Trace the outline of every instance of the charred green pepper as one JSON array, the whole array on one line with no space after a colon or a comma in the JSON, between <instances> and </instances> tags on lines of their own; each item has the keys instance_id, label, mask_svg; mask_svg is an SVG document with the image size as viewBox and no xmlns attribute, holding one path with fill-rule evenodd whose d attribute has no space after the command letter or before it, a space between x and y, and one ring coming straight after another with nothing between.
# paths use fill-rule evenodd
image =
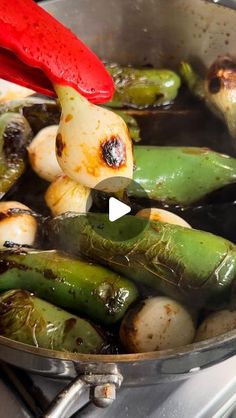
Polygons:
<instances>
[{"instance_id":1,"label":"charred green pepper","mask_svg":"<svg viewBox=\"0 0 236 418\"><path fill-rule=\"evenodd\" d=\"M229 57L219 57L210 67L207 72L205 79L201 79L199 75L194 71L190 64L184 62L181 64L180 71L182 77L194 95L204 100L209 108L220 118L224 120L232 137L236 139L236 103L235 99L236 91L236 62Z\"/></svg>"},{"instance_id":2,"label":"charred green pepper","mask_svg":"<svg viewBox=\"0 0 236 418\"><path fill-rule=\"evenodd\" d=\"M176 98L180 84L180 79L178 75L172 71L167 69L160 69L142 68L138 69L130 67L122 67L116 64L107 64L106 67L108 71L111 75L115 83L115 93L112 100L106 104L109 106L114 107L122 107L126 106L138 108L145 108L151 106L157 106L170 104Z\"/></svg>"},{"instance_id":3,"label":"charred green pepper","mask_svg":"<svg viewBox=\"0 0 236 418\"><path fill-rule=\"evenodd\" d=\"M23 290L13 290L3 293L0 297L0 335L18 341L38 347L49 349L83 353L101 353L107 344L105 337L92 323L71 314L34 296L28 292Z\"/></svg>"},{"instance_id":4,"label":"charred green pepper","mask_svg":"<svg viewBox=\"0 0 236 418\"><path fill-rule=\"evenodd\" d=\"M136 183L132 182L128 189L128 195L136 197L143 197L143 188L152 200L157 200L167 204L179 205L184 206L192 204L215 190L232 183L236 183L236 159L228 156L217 153L206 148L188 147L167 147L145 146L134 146L134 157L135 169L133 177ZM139 184L143 187L139 188Z\"/></svg>"},{"instance_id":5,"label":"charred green pepper","mask_svg":"<svg viewBox=\"0 0 236 418\"><path fill-rule=\"evenodd\" d=\"M129 305L137 298L138 294L135 285L127 279L105 268L87 261L73 258L56 251L30 251L24 252L4 250L0 252L0 291L18 288L34 292L38 296L61 307L85 314L96 321L105 324L114 323L121 319Z\"/></svg>"},{"instance_id":6,"label":"charred green pepper","mask_svg":"<svg viewBox=\"0 0 236 418\"><path fill-rule=\"evenodd\" d=\"M226 305L229 301L231 288L236 276L236 247L233 243L210 233L159 222L154 220L147 225L146 220L132 216L125 216L117 220L114 224L110 222L106 214L90 213L86 215L63 215L49 221L47 226L52 245L65 248L69 252L75 254L82 254L110 267L115 271L126 274L126 276L187 304L198 307L215 308ZM143 231L132 239L124 240L119 235L122 230L140 230L143 225ZM69 236L69 241L65 238Z\"/></svg>"},{"instance_id":7,"label":"charred green pepper","mask_svg":"<svg viewBox=\"0 0 236 418\"><path fill-rule=\"evenodd\" d=\"M26 148L33 136L32 131L26 119L20 114L8 112L10 113L5 113L0 116L0 197L1 199L4 195L13 185L17 181L24 171L25 167L24 159L26 152Z\"/></svg>"},{"instance_id":8,"label":"charred green pepper","mask_svg":"<svg viewBox=\"0 0 236 418\"><path fill-rule=\"evenodd\" d=\"M140 129L136 120L134 117L124 111L113 109L112 110L112 111L119 115L125 122L129 131L130 136L131 138L134 142L138 142L141 141L140 133Z\"/></svg>"}]
</instances>

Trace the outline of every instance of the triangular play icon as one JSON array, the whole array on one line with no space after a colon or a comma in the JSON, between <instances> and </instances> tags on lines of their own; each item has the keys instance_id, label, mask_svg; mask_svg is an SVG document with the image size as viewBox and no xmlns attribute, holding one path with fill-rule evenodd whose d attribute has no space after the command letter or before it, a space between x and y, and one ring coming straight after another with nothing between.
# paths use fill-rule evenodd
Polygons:
<instances>
[{"instance_id":1,"label":"triangular play icon","mask_svg":"<svg viewBox=\"0 0 236 418\"><path fill-rule=\"evenodd\" d=\"M109 200L109 221L113 222L127 214L131 211L131 210L130 206L129 206L124 203L113 197L110 197Z\"/></svg>"}]
</instances>

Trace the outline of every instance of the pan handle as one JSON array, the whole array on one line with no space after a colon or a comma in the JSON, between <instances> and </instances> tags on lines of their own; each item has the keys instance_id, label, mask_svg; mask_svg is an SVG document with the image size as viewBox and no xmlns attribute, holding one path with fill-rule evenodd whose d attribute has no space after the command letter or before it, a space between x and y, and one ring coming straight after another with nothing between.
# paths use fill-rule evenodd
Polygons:
<instances>
[{"instance_id":1,"label":"pan handle","mask_svg":"<svg viewBox=\"0 0 236 418\"><path fill-rule=\"evenodd\" d=\"M73 380L65 389L60 392L50 405L48 409L40 418L69 418L72 414L76 412L76 406L79 402L80 396L88 389L90 389L90 399L96 406L104 408L110 405L116 399L116 391L120 386L124 378L118 373L113 374L94 374L82 375Z\"/></svg>"}]
</instances>

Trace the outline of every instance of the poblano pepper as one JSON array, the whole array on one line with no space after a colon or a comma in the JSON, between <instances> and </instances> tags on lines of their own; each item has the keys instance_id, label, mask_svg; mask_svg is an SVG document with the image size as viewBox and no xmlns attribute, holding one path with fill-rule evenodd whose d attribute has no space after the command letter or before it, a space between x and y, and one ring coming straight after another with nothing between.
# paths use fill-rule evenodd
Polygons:
<instances>
[{"instance_id":1,"label":"poblano pepper","mask_svg":"<svg viewBox=\"0 0 236 418\"><path fill-rule=\"evenodd\" d=\"M101 266L91 263L91 262L73 258L57 251L36 251L2 250L0 253L0 291L12 289L21 289L30 291L36 293L37 296L66 309L71 309L79 313L85 314L90 318L100 323L107 324L116 322L121 319L130 304L137 298L138 294L137 290L134 284L127 279Z\"/></svg>"},{"instance_id":2,"label":"poblano pepper","mask_svg":"<svg viewBox=\"0 0 236 418\"><path fill-rule=\"evenodd\" d=\"M0 198L2 198L6 192L10 189L23 173L25 168L24 158L26 153L26 147L29 143L33 135L32 131L26 119L21 115L17 113L12 113L10 112L0 115Z\"/></svg>"},{"instance_id":3,"label":"poblano pepper","mask_svg":"<svg viewBox=\"0 0 236 418\"><path fill-rule=\"evenodd\" d=\"M133 177L136 183L132 182L128 189L128 195L136 197L143 197L143 189L145 190L150 198L168 204L186 206L194 203L215 190L232 183L236 183L236 159L222 154L217 153L206 148L188 147L173 147L141 146L138 145L134 147L134 157L135 169ZM143 188L139 188L139 183Z\"/></svg>"},{"instance_id":4,"label":"poblano pepper","mask_svg":"<svg viewBox=\"0 0 236 418\"><path fill-rule=\"evenodd\" d=\"M170 104L176 98L180 84L180 77L174 72L167 69L160 69L140 68L140 69L129 67L123 67L116 64L107 64L106 67L113 79L115 84L115 92L111 101L105 104L112 107L123 107L125 106L139 108L145 108L151 106L157 106Z\"/></svg>"},{"instance_id":5,"label":"poblano pepper","mask_svg":"<svg viewBox=\"0 0 236 418\"><path fill-rule=\"evenodd\" d=\"M153 221L146 225L146 219L130 216L125 216L117 220L114 224L110 222L106 214L91 213L86 216L76 214L68 216L64 215L49 221L47 226L48 234L52 244L61 247L74 254L82 254L110 267L115 271L126 274L126 276L196 308L217 308L228 304L231 294L231 288L236 278L236 247L233 243L215 235L205 232L164 223ZM143 222L143 232L131 239L122 241L121 230L138 230ZM105 236L111 238L105 238L101 231L105 232ZM70 239L66 239L69 235Z\"/></svg>"},{"instance_id":6,"label":"poblano pepper","mask_svg":"<svg viewBox=\"0 0 236 418\"><path fill-rule=\"evenodd\" d=\"M49 349L83 353L101 353L107 344L105 337L92 323L69 313L34 296L28 292L23 290L11 290L0 295L0 335L4 336L17 341L39 347Z\"/></svg>"}]
</instances>

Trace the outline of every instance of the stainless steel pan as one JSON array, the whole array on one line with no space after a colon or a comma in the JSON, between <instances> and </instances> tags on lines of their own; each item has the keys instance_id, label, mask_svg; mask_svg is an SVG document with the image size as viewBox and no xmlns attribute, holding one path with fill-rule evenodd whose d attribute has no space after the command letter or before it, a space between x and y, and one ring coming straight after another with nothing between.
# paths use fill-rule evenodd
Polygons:
<instances>
[{"instance_id":1,"label":"stainless steel pan","mask_svg":"<svg viewBox=\"0 0 236 418\"><path fill-rule=\"evenodd\" d=\"M197 65L199 70L211 64L218 55L229 53L236 57L236 11L200 0L55 0L44 3L44 7L73 30L104 60L140 65L147 64L176 68L180 60L189 60ZM184 347L182 349L131 355L80 355L35 348L0 337L0 359L30 371L56 377L75 379L60 400L57 399L46 416L55 417L69 416L72 397L76 401L78 395L87 387L92 387L91 393L95 403L101 406L108 405L115 398L115 390L123 381L123 385L152 385L162 380L185 378L192 373L220 362L236 353L236 330L221 337Z\"/></svg>"}]
</instances>

